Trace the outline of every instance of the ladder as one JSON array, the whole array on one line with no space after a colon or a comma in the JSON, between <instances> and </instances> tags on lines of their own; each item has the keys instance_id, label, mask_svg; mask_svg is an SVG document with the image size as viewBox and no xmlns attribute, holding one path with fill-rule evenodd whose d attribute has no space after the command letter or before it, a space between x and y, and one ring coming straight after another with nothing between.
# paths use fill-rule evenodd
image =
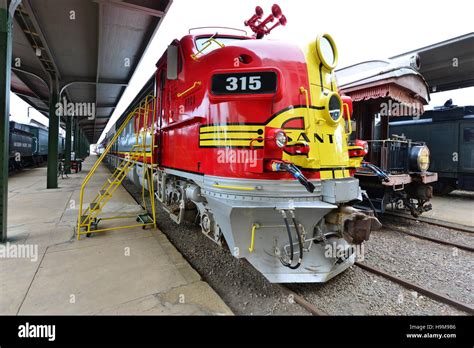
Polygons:
<instances>
[{"instance_id":1,"label":"ladder","mask_svg":"<svg viewBox=\"0 0 474 348\"><path fill-rule=\"evenodd\" d=\"M156 147L154 143L153 130L155 121L154 104L154 97L148 96L140 102L139 106L128 115L102 154L93 166L84 180L81 187L79 209L77 227L77 240L83 235L89 236L93 233L102 232L120 229L140 227L144 228L149 227L156 227L156 218L154 198L153 163L153 151ZM142 201L143 213L136 215L126 215L101 217L104 208L130 171L139 163L143 163ZM135 143L119 164L114 170L112 174L108 176L103 184L85 210L83 210L84 202L84 193L88 183L100 164L109 152L125 128L130 122L134 122L135 129L142 124L142 130L135 133ZM99 221L135 218L138 224L128 224L121 226L98 228ZM148 193L151 207L151 213L148 212L145 194L145 185L148 189ZM151 143L147 145L147 134L151 134ZM148 128L149 119L152 121ZM146 160L149 157L150 161Z\"/></svg>"}]
</instances>

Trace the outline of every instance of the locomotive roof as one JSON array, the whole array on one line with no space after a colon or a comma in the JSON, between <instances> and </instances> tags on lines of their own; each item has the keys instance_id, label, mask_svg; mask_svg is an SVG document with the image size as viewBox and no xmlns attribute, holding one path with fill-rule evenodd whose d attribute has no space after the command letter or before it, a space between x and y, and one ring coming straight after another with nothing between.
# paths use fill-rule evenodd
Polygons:
<instances>
[{"instance_id":1,"label":"locomotive roof","mask_svg":"<svg viewBox=\"0 0 474 348\"><path fill-rule=\"evenodd\" d=\"M415 118L411 116L400 116L395 119L390 120L390 124L400 124L400 122L405 122L410 121L414 123L422 121L425 122L449 121L462 119L474 117L474 106L454 106L450 107L443 107L431 110L426 111L420 118Z\"/></svg>"},{"instance_id":2,"label":"locomotive roof","mask_svg":"<svg viewBox=\"0 0 474 348\"><path fill-rule=\"evenodd\" d=\"M451 119L462 118L469 115L474 115L474 106L455 106L451 107L444 107L426 111L423 115L423 118L432 118L438 120Z\"/></svg>"}]
</instances>

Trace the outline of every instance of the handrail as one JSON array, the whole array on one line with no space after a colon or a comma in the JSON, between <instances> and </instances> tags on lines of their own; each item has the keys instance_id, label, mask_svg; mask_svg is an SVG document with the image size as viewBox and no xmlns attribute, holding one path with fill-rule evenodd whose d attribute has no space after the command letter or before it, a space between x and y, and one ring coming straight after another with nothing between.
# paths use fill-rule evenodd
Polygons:
<instances>
[{"instance_id":1,"label":"handrail","mask_svg":"<svg viewBox=\"0 0 474 348\"><path fill-rule=\"evenodd\" d=\"M90 179L97 169L102 162L105 157L110 151L112 147L116 142L118 138L121 134L130 121L136 114L136 112L141 106L144 101L141 101L138 107L129 113L126 118L117 131L99 158L94 164L89 172L86 176L81 186L80 195L79 209L78 214L77 229L77 233L81 232L80 231L81 225L81 221L83 210L83 206L84 192L87 185ZM148 96L145 101L146 102Z\"/></svg>"},{"instance_id":2,"label":"handrail","mask_svg":"<svg viewBox=\"0 0 474 348\"><path fill-rule=\"evenodd\" d=\"M249 248L248 249L250 253L252 253L254 249L254 245L255 235L256 229L260 228L260 225L258 223L254 223L252 226L251 235L251 243Z\"/></svg>"},{"instance_id":3,"label":"handrail","mask_svg":"<svg viewBox=\"0 0 474 348\"><path fill-rule=\"evenodd\" d=\"M196 88L201 86L202 82L200 81L195 81L192 86L184 91L176 94L177 98L179 98L187 94Z\"/></svg>"},{"instance_id":4,"label":"handrail","mask_svg":"<svg viewBox=\"0 0 474 348\"><path fill-rule=\"evenodd\" d=\"M167 131L171 129L173 129L177 127L182 127L194 124L195 123L199 123L204 121L205 119L205 117L199 116L195 116L190 118L175 122L161 128L161 131Z\"/></svg>"},{"instance_id":5,"label":"handrail","mask_svg":"<svg viewBox=\"0 0 474 348\"><path fill-rule=\"evenodd\" d=\"M193 60L198 61L198 57L196 57L200 54L204 54L202 53L214 42L222 48L226 46L225 45L221 43L212 37L211 36L204 44L206 45L200 49L202 50L198 50L195 54L193 52L190 56Z\"/></svg>"},{"instance_id":6,"label":"handrail","mask_svg":"<svg viewBox=\"0 0 474 348\"><path fill-rule=\"evenodd\" d=\"M309 115L310 107L309 97L308 90L303 86L302 85L299 89L300 93L305 95L306 108L306 112L305 125L306 125L305 129L308 131L311 125L310 119L311 119Z\"/></svg>"},{"instance_id":7,"label":"handrail","mask_svg":"<svg viewBox=\"0 0 474 348\"><path fill-rule=\"evenodd\" d=\"M343 107L345 112L347 113L347 117L348 127L349 129L347 134L346 132L346 136L350 136L352 132L352 129L351 118L349 104L345 103L343 103Z\"/></svg>"}]
</instances>

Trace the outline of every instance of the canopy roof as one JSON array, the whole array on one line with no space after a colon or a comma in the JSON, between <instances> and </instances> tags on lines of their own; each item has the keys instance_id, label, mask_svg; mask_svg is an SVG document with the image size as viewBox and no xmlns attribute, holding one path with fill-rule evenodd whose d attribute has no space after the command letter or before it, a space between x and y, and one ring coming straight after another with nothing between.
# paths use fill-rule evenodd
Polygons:
<instances>
[{"instance_id":1,"label":"canopy roof","mask_svg":"<svg viewBox=\"0 0 474 348\"><path fill-rule=\"evenodd\" d=\"M99 138L121 97L150 41L171 5L171 0L23 0L16 10L13 31L12 79L11 88L18 96L47 116L49 111L49 98L52 81L56 80L59 87L61 97L75 103L95 103L96 119L80 118L80 126L86 135L90 143L95 143Z\"/></svg>"}]
</instances>

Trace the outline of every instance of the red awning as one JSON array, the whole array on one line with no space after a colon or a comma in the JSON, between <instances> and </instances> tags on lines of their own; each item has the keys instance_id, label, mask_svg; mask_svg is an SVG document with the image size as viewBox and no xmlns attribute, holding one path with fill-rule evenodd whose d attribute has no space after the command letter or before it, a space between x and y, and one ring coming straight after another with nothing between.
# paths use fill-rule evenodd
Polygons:
<instances>
[{"instance_id":1,"label":"red awning","mask_svg":"<svg viewBox=\"0 0 474 348\"><path fill-rule=\"evenodd\" d=\"M410 92L406 89L394 84L385 84L382 85L349 91L344 91L346 95L348 95L352 98L353 102L358 102L368 100L382 99L391 100L401 104L399 110L402 111L401 108L415 108L419 113L423 113L423 103L416 95L412 96ZM391 116L397 116L396 108L392 108L395 112Z\"/></svg>"}]
</instances>

